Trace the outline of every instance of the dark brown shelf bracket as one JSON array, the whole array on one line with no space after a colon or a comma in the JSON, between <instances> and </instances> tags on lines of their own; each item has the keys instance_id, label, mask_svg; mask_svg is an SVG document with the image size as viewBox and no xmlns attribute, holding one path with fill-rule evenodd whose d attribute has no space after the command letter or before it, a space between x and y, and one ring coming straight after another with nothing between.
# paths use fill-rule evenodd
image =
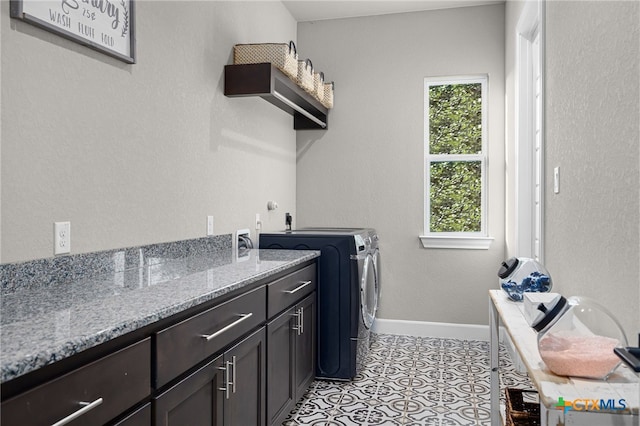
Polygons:
<instances>
[{"instance_id":1,"label":"dark brown shelf bracket","mask_svg":"<svg viewBox=\"0 0 640 426\"><path fill-rule=\"evenodd\" d=\"M328 109L273 65L268 63L225 65L224 95L228 97L236 97L259 96L293 116L295 130L328 129Z\"/></svg>"}]
</instances>

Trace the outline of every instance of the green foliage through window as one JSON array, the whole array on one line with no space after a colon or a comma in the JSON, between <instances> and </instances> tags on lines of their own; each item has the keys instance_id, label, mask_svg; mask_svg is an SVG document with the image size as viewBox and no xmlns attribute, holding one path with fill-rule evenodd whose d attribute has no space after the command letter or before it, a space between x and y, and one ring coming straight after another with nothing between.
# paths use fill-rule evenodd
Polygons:
<instances>
[{"instance_id":1,"label":"green foliage through window","mask_svg":"<svg viewBox=\"0 0 640 426\"><path fill-rule=\"evenodd\" d=\"M425 143L428 141L427 163L429 179L428 186L429 208L429 232L482 232L483 151L482 82L455 84L428 84L428 134Z\"/></svg>"},{"instance_id":2,"label":"green foliage through window","mask_svg":"<svg viewBox=\"0 0 640 426\"><path fill-rule=\"evenodd\" d=\"M429 89L429 154L479 154L482 150L482 94L480 82L471 84L456 84L432 86Z\"/></svg>"},{"instance_id":3,"label":"green foliage through window","mask_svg":"<svg viewBox=\"0 0 640 426\"><path fill-rule=\"evenodd\" d=\"M430 199L431 213L430 232L481 232L481 173L480 162L432 162L430 169L431 184Z\"/></svg>"}]
</instances>

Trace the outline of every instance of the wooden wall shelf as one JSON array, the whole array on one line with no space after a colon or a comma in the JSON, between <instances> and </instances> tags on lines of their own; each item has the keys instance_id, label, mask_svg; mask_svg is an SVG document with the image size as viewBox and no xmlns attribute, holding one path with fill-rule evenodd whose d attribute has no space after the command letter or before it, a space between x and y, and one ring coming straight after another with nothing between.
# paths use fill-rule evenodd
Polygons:
<instances>
[{"instance_id":1,"label":"wooden wall shelf","mask_svg":"<svg viewBox=\"0 0 640 426\"><path fill-rule=\"evenodd\" d=\"M293 116L295 130L321 129L327 129L328 123L328 109L310 94L305 91L287 76L270 63L260 63L256 64L249 64L225 65L224 95L228 97L236 97L259 96Z\"/></svg>"}]
</instances>

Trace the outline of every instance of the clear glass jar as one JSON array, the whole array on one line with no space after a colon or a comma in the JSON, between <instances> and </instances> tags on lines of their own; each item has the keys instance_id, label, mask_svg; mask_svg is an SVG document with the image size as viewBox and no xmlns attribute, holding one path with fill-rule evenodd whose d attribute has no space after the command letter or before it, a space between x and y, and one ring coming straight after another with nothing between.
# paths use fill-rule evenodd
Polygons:
<instances>
[{"instance_id":1,"label":"clear glass jar","mask_svg":"<svg viewBox=\"0 0 640 426\"><path fill-rule=\"evenodd\" d=\"M575 296L567 299L563 297L559 298L554 306L538 306L545 314L539 321L531 326L538 332L538 349L542 359L551 372L557 375L579 377L594 379L606 379L622 362L614 352L615 347L623 347L627 345L627 338L619 322L606 308L589 298Z\"/></svg>"},{"instance_id":2,"label":"clear glass jar","mask_svg":"<svg viewBox=\"0 0 640 426\"><path fill-rule=\"evenodd\" d=\"M552 287L552 280L548 272L545 267L533 259L527 258L519 258L513 257L502 263L501 267L498 272L501 287L513 301L522 301L524 292L549 292Z\"/></svg>"}]
</instances>

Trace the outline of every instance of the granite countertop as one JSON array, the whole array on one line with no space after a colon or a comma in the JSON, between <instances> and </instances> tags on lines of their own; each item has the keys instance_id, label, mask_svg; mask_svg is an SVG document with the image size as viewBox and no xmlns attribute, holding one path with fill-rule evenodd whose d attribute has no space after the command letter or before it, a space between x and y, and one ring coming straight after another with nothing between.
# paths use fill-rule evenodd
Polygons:
<instances>
[{"instance_id":1,"label":"granite countertop","mask_svg":"<svg viewBox=\"0 0 640 426\"><path fill-rule=\"evenodd\" d=\"M276 250L251 250L239 258L231 249L174 259L160 260L141 267L76 279L71 282L50 284L42 287L6 290L2 289L0 337L1 384L5 382L170 316L238 289L319 256L320 251Z\"/></svg>"}]
</instances>

